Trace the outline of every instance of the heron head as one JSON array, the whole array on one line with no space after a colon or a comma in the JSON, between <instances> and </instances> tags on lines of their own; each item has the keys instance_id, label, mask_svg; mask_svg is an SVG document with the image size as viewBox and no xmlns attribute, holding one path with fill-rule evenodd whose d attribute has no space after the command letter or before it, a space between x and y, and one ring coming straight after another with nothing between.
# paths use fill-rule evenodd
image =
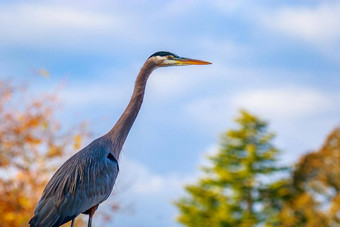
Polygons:
<instances>
[{"instance_id":1,"label":"heron head","mask_svg":"<svg viewBox=\"0 0 340 227\"><path fill-rule=\"evenodd\" d=\"M169 52L163 51L159 51L150 56L149 59L155 62L156 65L160 67L175 66L195 65L203 65L210 64L212 63L200 60L187 58L181 57L175 54Z\"/></svg>"}]
</instances>

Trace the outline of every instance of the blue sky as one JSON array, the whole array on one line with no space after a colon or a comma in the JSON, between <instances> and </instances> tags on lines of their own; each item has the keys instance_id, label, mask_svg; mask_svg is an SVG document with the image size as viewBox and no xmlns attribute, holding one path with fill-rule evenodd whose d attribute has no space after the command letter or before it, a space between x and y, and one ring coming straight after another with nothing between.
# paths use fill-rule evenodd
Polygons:
<instances>
[{"instance_id":1,"label":"blue sky","mask_svg":"<svg viewBox=\"0 0 340 227\"><path fill-rule=\"evenodd\" d=\"M158 69L150 76L143 106L126 142L121 160L121 172L115 189L117 200L124 204L133 204L134 213L116 213L113 223L117 226L176 226L174 219L177 211L170 202L183 194L182 185L195 181L199 173L198 167L204 162L205 155L216 150L220 134L225 130L236 125L232 121L241 107L269 121L271 129L277 133L276 144L282 151L282 163L291 164L307 151L319 148L326 134L339 124L340 108L339 104L340 94L340 3L336 1L255 1L190 0L158 1L154 0L132 1L29 1L0 1L0 78L14 78L18 81L29 81L33 92L37 95L58 90L62 107L59 117L62 124L71 125L76 122L87 121L93 133L93 139L107 132L113 125L124 109L131 95L135 78L146 58L158 50L167 50L182 56L196 58L213 62L210 66L166 68ZM50 78L38 77L34 71L45 67L51 74ZM104 204L99 208L106 210Z\"/></svg>"}]
</instances>

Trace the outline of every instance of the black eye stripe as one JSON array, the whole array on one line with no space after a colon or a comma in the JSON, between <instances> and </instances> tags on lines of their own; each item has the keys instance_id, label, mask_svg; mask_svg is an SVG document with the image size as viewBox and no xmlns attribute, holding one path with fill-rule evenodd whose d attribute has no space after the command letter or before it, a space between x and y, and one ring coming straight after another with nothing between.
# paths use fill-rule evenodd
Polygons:
<instances>
[{"instance_id":1,"label":"black eye stripe","mask_svg":"<svg viewBox=\"0 0 340 227\"><path fill-rule=\"evenodd\" d=\"M149 58L156 56L163 56L161 57L168 56L169 55L174 57L177 58L178 58L178 56L172 53L165 51L160 51L158 52L157 52L150 56Z\"/></svg>"}]
</instances>

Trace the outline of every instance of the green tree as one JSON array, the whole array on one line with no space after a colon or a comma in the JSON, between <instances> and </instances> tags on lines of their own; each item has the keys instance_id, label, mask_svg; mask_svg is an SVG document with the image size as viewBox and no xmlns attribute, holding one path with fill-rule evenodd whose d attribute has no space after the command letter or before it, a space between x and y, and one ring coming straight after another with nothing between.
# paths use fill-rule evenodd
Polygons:
<instances>
[{"instance_id":1,"label":"green tree","mask_svg":"<svg viewBox=\"0 0 340 227\"><path fill-rule=\"evenodd\" d=\"M211 162L211 166L203 168L204 175L196 184L187 186L185 189L188 195L175 202L175 204L181 212L177 219L183 225L196 227L205 226L254 226L263 223L268 222L268 224L277 222L276 215L279 211L281 206L280 200L274 199L286 196L287 190L284 186L287 182L283 180L272 183L276 172L286 170L286 168L278 168L276 163L279 150L271 143L274 137L273 133L268 132L267 123L245 111L241 111L239 116L236 120L240 128L234 130L230 130L223 134L219 151L214 155L209 158Z\"/></svg>"}]
</instances>

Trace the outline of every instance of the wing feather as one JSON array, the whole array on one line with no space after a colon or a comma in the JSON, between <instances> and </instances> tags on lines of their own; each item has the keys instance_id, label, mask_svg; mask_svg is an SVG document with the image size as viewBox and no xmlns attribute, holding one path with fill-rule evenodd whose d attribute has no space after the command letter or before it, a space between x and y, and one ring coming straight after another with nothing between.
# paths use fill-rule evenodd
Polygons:
<instances>
[{"instance_id":1,"label":"wing feather","mask_svg":"<svg viewBox=\"0 0 340 227\"><path fill-rule=\"evenodd\" d=\"M73 156L60 167L48 183L38 204L34 212L35 216L30 221L31 226L59 226L71 220L75 217L107 199L111 193L114 184L118 174L118 163L110 160L106 157L108 147L103 146L104 142L97 139L88 146Z\"/></svg>"}]
</instances>

